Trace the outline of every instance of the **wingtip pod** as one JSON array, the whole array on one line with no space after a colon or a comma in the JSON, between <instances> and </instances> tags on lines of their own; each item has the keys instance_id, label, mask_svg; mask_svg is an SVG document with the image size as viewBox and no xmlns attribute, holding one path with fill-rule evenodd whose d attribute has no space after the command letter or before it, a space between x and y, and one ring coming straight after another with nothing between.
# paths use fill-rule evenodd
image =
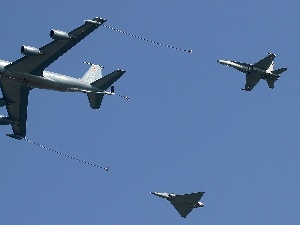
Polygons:
<instances>
[{"instance_id":1,"label":"wingtip pod","mask_svg":"<svg viewBox=\"0 0 300 225\"><path fill-rule=\"evenodd\" d=\"M191 53L192 53L192 49L191 49L186 52Z\"/></svg>"},{"instance_id":2,"label":"wingtip pod","mask_svg":"<svg viewBox=\"0 0 300 225\"><path fill-rule=\"evenodd\" d=\"M276 56L276 54L269 52L268 51L268 55L271 57L275 58Z\"/></svg>"},{"instance_id":3,"label":"wingtip pod","mask_svg":"<svg viewBox=\"0 0 300 225\"><path fill-rule=\"evenodd\" d=\"M109 167L100 167L106 171L109 171Z\"/></svg>"},{"instance_id":4,"label":"wingtip pod","mask_svg":"<svg viewBox=\"0 0 300 225\"><path fill-rule=\"evenodd\" d=\"M98 17L96 17L92 20L86 20L83 22L87 23L91 23L97 25L101 25L107 21L106 19Z\"/></svg>"}]
</instances>

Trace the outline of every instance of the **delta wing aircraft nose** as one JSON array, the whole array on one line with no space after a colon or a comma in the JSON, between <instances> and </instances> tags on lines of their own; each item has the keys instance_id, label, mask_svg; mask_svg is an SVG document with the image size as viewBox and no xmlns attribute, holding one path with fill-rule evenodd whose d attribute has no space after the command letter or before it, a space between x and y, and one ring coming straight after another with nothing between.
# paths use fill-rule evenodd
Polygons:
<instances>
[{"instance_id":1,"label":"delta wing aircraft nose","mask_svg":"<svg viewBox=\"0 0 300 225\"><path fill-rule=\"evenodd\" d=\"M153 192L149 192L152 194L159 197L163 198L167 198L168 196L168 194L166 193Z\"/></svg>"}]
</instances>

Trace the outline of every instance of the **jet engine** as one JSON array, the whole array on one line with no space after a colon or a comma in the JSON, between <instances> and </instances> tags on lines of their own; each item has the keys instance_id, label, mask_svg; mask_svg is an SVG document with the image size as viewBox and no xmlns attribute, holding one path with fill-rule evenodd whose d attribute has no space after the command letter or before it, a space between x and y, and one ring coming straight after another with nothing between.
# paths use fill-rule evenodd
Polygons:
<instances>
[{"instance_id":1,"label":"jet engine","mask_svg":"<svg viewBox=\"0 0 300 225\"><path fill-rule=\"evenodd\" d=\"M50 32L50 37L55 40L67 40L71 38L68 33L67 33L63 31L57 30L52 29Z\"/></svg>"},{"instance_id":2,"label":"jet engine","mask_svg":"<svg viewBox=\"0 0 300 225\"><path fill-rule=\"evenodd\" d=\"M28 46L23 45L21 48L21 53L24 55L28 56L32 56L41 55L42 53L39 49L34 47Z\"/></svg>"}]
</instances>

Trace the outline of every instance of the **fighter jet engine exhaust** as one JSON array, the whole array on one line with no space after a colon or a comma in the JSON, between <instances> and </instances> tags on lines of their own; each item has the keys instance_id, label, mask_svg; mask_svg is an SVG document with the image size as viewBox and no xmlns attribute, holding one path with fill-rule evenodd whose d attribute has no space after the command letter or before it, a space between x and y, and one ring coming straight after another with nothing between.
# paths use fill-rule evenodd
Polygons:
<instances>
[{"instance_id":1,"label":"fighter jet engine exhaust","mask_svg":"<svg viewBox=\"0 0 300 225\"><path fill-rule=\"evenodd\" d=\"M132 37L148 42L162 46L173 49L189 53L193 53L192 52L191 48L190 50L188 50L176 47L161 43L154 41L141 37L140 37L136 35L131 34L127 32L114 28L103 24L102 26L115 31L119 32L123 34L125 34Z\"/></svg>"},{"instance_id":2,"label":"fighter jet engine exhaust","mask_svg":"<svg viewBox=\"0 0 300 225\"><path fill-rule=\"evenodd\" d=\"M88 165L91 166L95 167L99 169L104 169L102 170L108 171L109 169L109 167L103 167L86 161L73 157L63 153L57 151L42 145L30 140L26 138L23 138L23 140L27 141L27 142L32 144L49 151L56 153L60 155L77 161Z\"/></svg>"}]
</instances>

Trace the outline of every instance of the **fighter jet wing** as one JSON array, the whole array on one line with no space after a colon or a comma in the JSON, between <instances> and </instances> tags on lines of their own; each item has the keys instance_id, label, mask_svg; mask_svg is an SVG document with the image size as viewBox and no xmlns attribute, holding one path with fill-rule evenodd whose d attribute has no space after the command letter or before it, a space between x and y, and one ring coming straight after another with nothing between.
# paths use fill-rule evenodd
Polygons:
<instances>
[{"instance_id":1,"label":"fighter jet wing","mask_svg":"<svg viewBox=\"0 0 300 225\"><path fill-rule=\"evenodd\" d=\"M271 53L269 53L268 56L267 56L263 59L254 64L254 68L255 67L259 68L263 70L267 70L270 66L271 65L273 60L275 59L276 55Z\"/></svg>"},{"instance_id":2,"label":"fighter jet wing","mask_svg":"<svg viewBox=\"0 0 300 225\"><path fill-rule=\"evenodd\" d=\"M247 63L235 61L231 61L233 62L247 67L252 66L252 65Z\"/></svg>"},{"instance_id":3,"label":"fighter jet wing","mask_svg":"<svg viewBox=\"0 0 300 225\"><path fill-rule=\"evenodd\" d=\"M40 55L25 56L10 64L4 68L13 71L18 71L23 73L27 73L35 75L42 76L43 74L43 70L65 53L82 40L97 28L107 21L101 18L96 17L92 20L88 20L81 26L68 33L70 38L65 40L55 40L39 49L41 53Z\"/></svg>"},{"instance_id":4,"label":"fighter jet wing","mask_svg":"<svg viewBox=\"0 0 300 225\"><path fill-rule=\"evenodd\" d=\"M192 204L196 204L201 199L205 192L198 192L194 193L180 195L177 195L173 197L175 199L183 202L187 202Z\"/></svg>"},{"instance_id":5,"label":"fighter jet wing","mask_svg":"<svg viewBox=\"0 0 300 225\"><path fill-rule=\"evenodd\" d=\"M8 103L6 106L9 118L13 121L12 124L13 133L16 135L24 138L26 135L26 128L27 112L28 98L29 92L31 89L27 87L16 84L13 83L8 80L2 79L0 79L0 81L2 92L3 97L6 101Z\"/></svg>"},{"instance_id":6,"label":"fighter jet wing","mask_svg":"<svg viewBox=\"0 0 300 225\"><path fill-rule=\"evenodd\" d=\"M186 217L193 209L194 208L190 205L186 204L182 202L175 201L171 201L171 203L174 207L179 213L181 216L182 217L186 218Z\"/></svg>"},{"instance_id":7,"label":"fighter jet wing","mask_svg":"<svg viewBox=\"0 0 300 225\"><path fill-rule=\"evenodd\" d=\"M260 77L255 75L246 75L246 79L245 90L247 91L251 91L260 80Z\"/></svg>"}]
</instances>

